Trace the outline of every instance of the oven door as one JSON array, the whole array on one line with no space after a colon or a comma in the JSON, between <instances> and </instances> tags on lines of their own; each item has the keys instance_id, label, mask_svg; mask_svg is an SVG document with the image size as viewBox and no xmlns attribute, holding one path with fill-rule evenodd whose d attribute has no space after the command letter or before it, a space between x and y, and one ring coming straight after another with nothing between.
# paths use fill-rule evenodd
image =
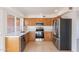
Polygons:
<instances>
[{"instance_id":1,"label":"oven door","mask_svg":"<svg viewBox=\"0 0 79 59\"><path fill-rule=\"evenodd\" d=\"M44 32L42 31L36 31L36 38L44 38Z\"/></svg>"}]
</instances>

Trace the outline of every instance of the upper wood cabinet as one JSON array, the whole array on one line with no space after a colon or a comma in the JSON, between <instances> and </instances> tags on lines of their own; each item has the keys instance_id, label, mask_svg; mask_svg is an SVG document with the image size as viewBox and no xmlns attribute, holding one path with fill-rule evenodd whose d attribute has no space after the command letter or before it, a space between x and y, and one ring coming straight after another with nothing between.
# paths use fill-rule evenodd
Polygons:
<instances>
[{"instance_id":1,"label":"upper wood cabinet","mask_svg":"<svg viewBox=\"0 0 79 59\"><path fill-rule=\"evenodd\" d=\"M45 18L44 21L45 26L50 26L51 24L51 20L52 22L51 18Z\"/></svg>"},{"instance_id":2,"label":"upper wood cabinet","mask_svg":"<svg viewBox=\"0 0 79 59\"><path fill-rule=\"evenodd\" d=\"M24 18L24 25L26 26L30 25L30 19L28 18Z\"/></svg>"},{"instance_id":3,"label":"upper wood cabinet","mask_svg":"<svg viewBox=\"0 0 79 59\"><path fill-rule=\"evenodd\" d=\"M24 21L25 21L25 25L28 26L35 26L37 22L43 22L44 24L44 26L50 26L52 21L51 19L53 18L25 18Z\"/></svg>"}]
</instances>

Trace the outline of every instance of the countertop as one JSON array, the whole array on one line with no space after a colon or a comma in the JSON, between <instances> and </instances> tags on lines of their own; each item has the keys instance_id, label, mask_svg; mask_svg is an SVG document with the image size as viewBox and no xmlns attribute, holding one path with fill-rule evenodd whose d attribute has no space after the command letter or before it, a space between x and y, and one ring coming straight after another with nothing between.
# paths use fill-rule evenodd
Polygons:
<instances>
[{"instance_id":1,"label":"countertop","mask_svg":"<svg viewBox=\"0 0 79 59\"><path fill-rule=\"evenodd\" d=\"M6 34L6 37L19 37L23 35L28 33L29 31L24 32L26 33L16 32L17 33L14 32Z\"/></svg>"},{"instance_id":2,"label":"countertop","mask_svg":"<svg viewBox=\"0 0 79 59\"><path fill-rule=\"evenodd\" d=\"M19 37L23 35L28 33L29 32L36 31L36 28L40 26L27 26L29 27L28 28L26 32L24 33L19 32L21 31L15 32L13 32L6 34L6 37L14 37L12 36L16 37ZM44 28L44 31L48 31L51 32L52 30L52 26L41 26L42 27Z\"/></svg>"}]
</instances>

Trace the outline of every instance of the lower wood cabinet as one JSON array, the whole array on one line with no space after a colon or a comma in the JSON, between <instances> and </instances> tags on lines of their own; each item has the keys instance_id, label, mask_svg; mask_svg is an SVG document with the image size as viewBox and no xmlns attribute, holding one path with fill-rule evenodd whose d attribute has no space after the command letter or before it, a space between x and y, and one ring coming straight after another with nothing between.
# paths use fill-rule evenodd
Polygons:
<instances>
[{"instance_id":1,"label":"lower wood cabinet","mask_svg":"<svg viewBox=\"0 0 79 59\"><path fill-rule=\"evenodd\" d=\"M29 32L29 41L35 41L35 32Z\"/></svg>"},{"instance_id":2,"label":"lower wood cabinet","mask_svg":"<svg viewBox=\"0 0 79 59\"><path fill-rule=\"evenodd\" d=\"M5 42L5 47L7 52L19 52L21 50L21 46L19 45L21 44L20 39L19 37L6 37Z\"/></svg>"},{"instance_id":3,"label":"lower wood cabinet","mask_svg":"<svg viewBox=\"0 0 79 59\"><path fill-rule=\"evenodd\" d=\"M47 31L45 31L44 34L44 39L45 41L49 41L52 40L52 33Z\"/></svg>"},{"instance_id":4,"label":"lower wood cabinet","mask_svg":"<svg viewBox=\"0 0 79 59\"><path fill-rule=\"evenodd\" d=\"M29 31L26 35L25 33L25 37L24 35L26 44L26 46L29 41Z\"/></svg>"},{"instance_id":5,"label":"lower wood cabinet","mask_svg":"<svg viewBox=\"0 0 79 59\"><path fill-rule=\"evenodd\" d=\"M18 37L20 36L16 36L6 37L5 40L5 44L6 52L20 52L24 51L24 49L26 45L26 44L25 40L24 35L22 36Z\"/></svg>"},{"instance_id":6,"label":"lower wood cabinet","mask_svg":"<svg viewBox=\"0 0 79 59\"><path fill-rule=\"evenodd\" d=\"M20 52L24 51L25 48L29 41L34 41L35 39L35 32L29 32L21 36L6 36L5 39L5 44L6 52Z\"/></svg>"}]
</instances>

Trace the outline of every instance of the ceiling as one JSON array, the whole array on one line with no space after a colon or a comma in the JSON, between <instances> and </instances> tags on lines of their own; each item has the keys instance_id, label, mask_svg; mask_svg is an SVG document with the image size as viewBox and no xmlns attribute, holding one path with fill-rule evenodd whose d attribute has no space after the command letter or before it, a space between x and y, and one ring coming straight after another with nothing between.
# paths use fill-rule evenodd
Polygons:
<instances>
[{"instance_id":1,"label":"ceiling","mask_svg":"<svg viewBox=\"0 0 79 59\"><path fill-rule=\"evenodd\" d=\"M57 14L63 10L64 8L64 10L68 7L11 7L17 9L18 11L22 13L26 16L31 15L52 15Z\"/></svg>"}]
</instances>

